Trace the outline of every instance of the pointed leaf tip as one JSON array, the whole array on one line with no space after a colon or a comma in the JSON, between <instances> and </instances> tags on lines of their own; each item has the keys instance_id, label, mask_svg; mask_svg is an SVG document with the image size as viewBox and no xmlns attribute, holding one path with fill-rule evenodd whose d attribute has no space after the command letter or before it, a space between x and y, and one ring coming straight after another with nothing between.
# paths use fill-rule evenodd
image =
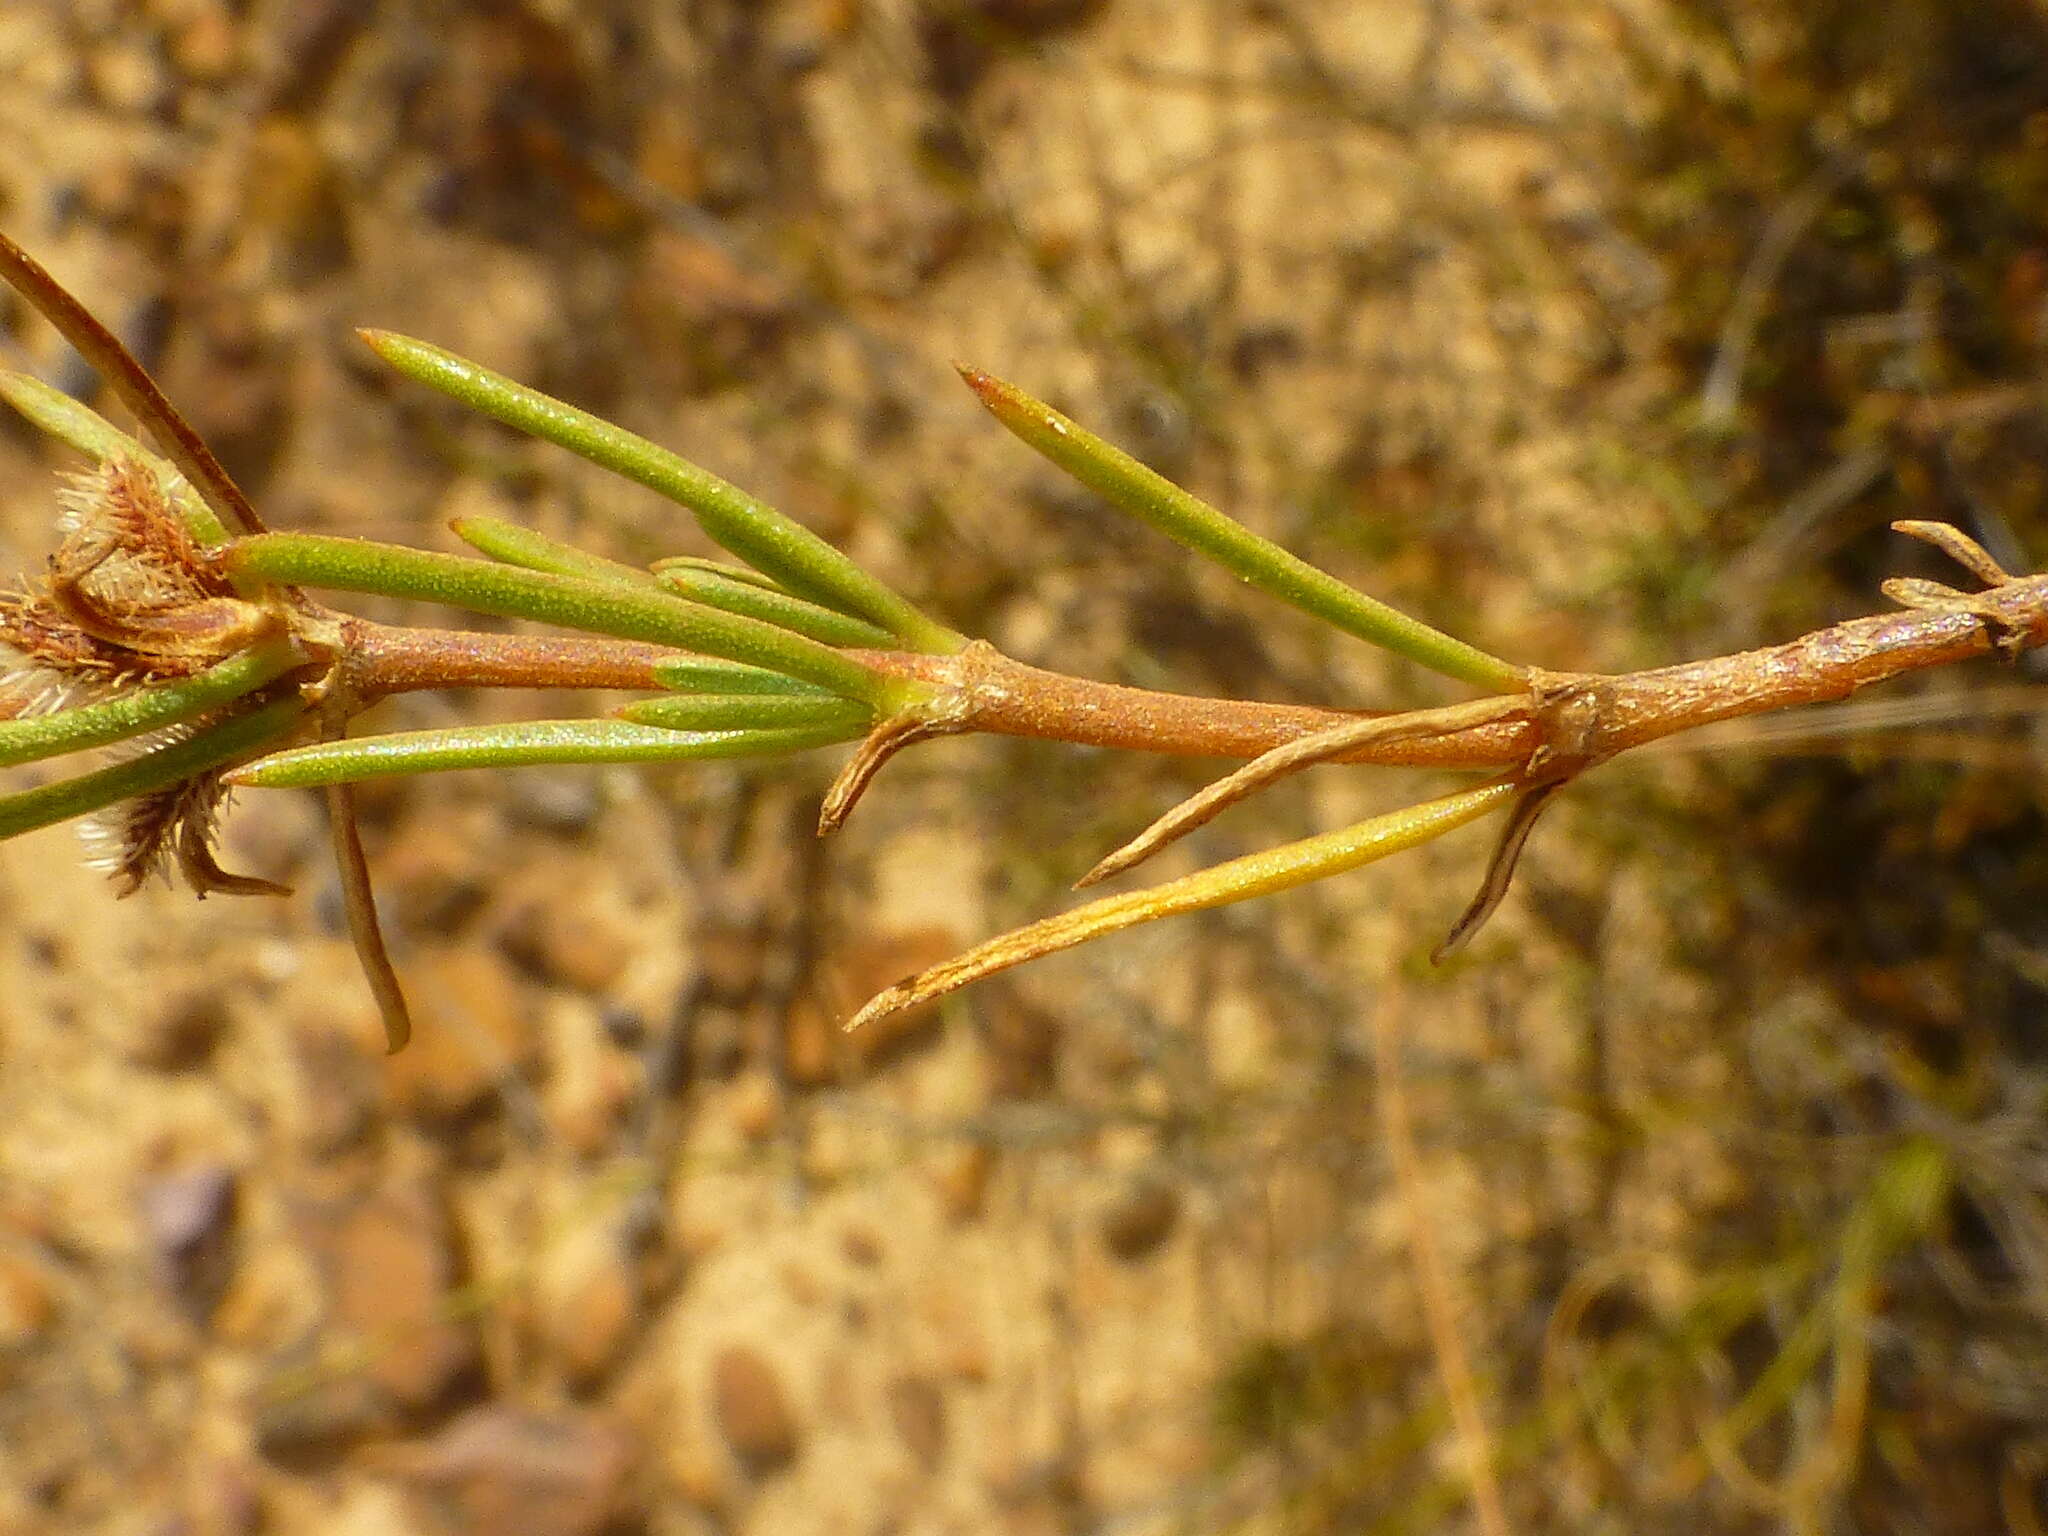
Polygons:
<instances>
[{"instance_id":1,"label":"pointed leaf tip","mask_svg":"<svg viewBox=\"0 0 2048 1536\"><path fill-rule=\"evenodd\" d=\"M1480 650L1380 602L1259 535L1021 389L974 369L962 374L997 420L1029 447L1115 505L1263 591L1353 635L1451 677L1495 693L1517 693L1529 686L1527 670Z\"/></svg>"},{"instance_id":2,"label":"pointed leaf tip","mask_svg":"<svg viewBox=\"0 0 2048 1536\"><path fill-rule=\"evenodd\" d=\"M963 380L990 412L1014 430L1034 429L1060 436L1068 436L1072 424L1057 411L1011 382L980 368L969 365L955 365Z\"/></svg>"},{"instance_id":3,"label":"pointed leaf tip","mask_svg":"<svg viewBox=\"0 0 2048 1536\"><path fill-rule=\"evenodd\" d=\"M1361 822L1353 826L1230 860L1151 888L1102 898L999 936L891 986L860 1009L844 1027L853 1031L882 1016L938 998L991 974L1145 923L1277 892L1352 869L1423 844L1480 817L1521 791L1522 785L1507 777Z\"/></svg>"},{"instance_id":4,"label":"pointed leaf tip","mask_svg":"<svg viewBox=\"0 0 2048 1536\"><path fill-rule=\"evenodd\" d=\"M967 639L933 620L814 532L708 471L618 425L424 341L391 333L366 332L363 339L393 369L504 423L544 439L653 490L686 509L711 539L793 594L870 623L915 650L944 655L961 649Z\"/></svg>"}]
</instances>

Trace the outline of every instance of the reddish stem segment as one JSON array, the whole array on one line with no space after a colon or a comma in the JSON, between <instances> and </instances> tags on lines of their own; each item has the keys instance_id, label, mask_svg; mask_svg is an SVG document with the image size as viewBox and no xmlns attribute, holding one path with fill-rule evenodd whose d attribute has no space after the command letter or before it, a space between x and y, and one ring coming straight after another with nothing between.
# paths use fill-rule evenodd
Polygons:
<instances>
[{"instance_id":1,"label":"reddish stem segment","mask_svg":"<svg viewBox=\"0 0 2048 1536\"><path fill-rule=\"evenodd\" d=\"M676 660L680 652L641 642L581 636L537 636L395 627L350 618L344 622L343 653L356 689L366 697L418 690L469 687L584 688L650 691L662 688L653 671L657 663Z\"/></svg>"},{"instance_id":2,"label":"reddish stem segment","mask_svg":"<svg viewBox=\"0 0 2048 1536\"><path fill-rule=\"evenodd\" d=\"M2048 577L2036 576L1974 596L1967 610L1876 615L1835 625L1781 645L1612 678L1594 679L1599 697L1599 741L1605 754L1625 750L1673 733L1724 720L1796 706L1840 700L1863 688L1917 670L1950 664L1990 653L2005 636L2022 649L2048 642Z\"/></svg>"},{"instance_id":3,"label":"reddish stem segment","mask_svg":"<svg viewBox=\"0 0 2048 1536\"><path fill-rule=\"evenodd\" d=\"M1954 610L1875 615L1832 626L1781 645L1620 676L1534 673L1527 714L1431 736L1369 743L1332 761L1452 769L1501 769L1523 767L1540 745L1587 764L1677 732L1732 718L1845 698L1868 685L2003 650L2009 653L2048 643L2048 576L2033 576L1963 598ZM952 657L851 652L875 670L932 682L958 692L957 729L1165 753L1249 758L1374 711L1342 712L1300 706L1163 694L1041 671L977 644Z\"/></svg>"},{"instance_id":4,"label":"reddish stem segment","mask_svg":"<svg viewBox=\"0 0 2048 1536\"><path fill-rule=\"evenodd\" d=\"M890 675L926 681L957 692L962 709L957 729L1173 755L1248 758L1349 721L1385 713L1172 694L1089 680L1030 667L978 643L953 656L857 651L847 653L861 664ZM1536 743L1536 730L1527 720L1513 720L1443 735L1384 743L1335 760L1398 766L1481 769L1514 766L1525 760Z\"/></svg>"},{"instance_id":5,"label":"reddish stem segment","mask_svg":"<svg viewBox=\"0 0 2048 1536\"><path fill-rule=\"evenodd\" d=\"M1626 675L1537 674L1526 713L1437 734L1368 743L1332 761L1424 768L1495 770L1522 768L1541 745L1590 763L1677 732L1731 718L1844 698L1868 685L1989 653L2003 641L2017 649L2048 643L2048 576L2024 578L1971 597L1957 610L1878 615L1846 622L1776 646ZM847 659L886 675L926 682L945 691L949 731L1003 734L1154 753L1246 759L1376 712L1180 695L1105 683L1034 668L978 642L953 655L846 649ZM606 638L406 629L346 619L342 649L356 690L364 696L440 687L575 687L648 691L661 688L653 668L682 654L660 646Z\"/></svg>"}]
</instances>

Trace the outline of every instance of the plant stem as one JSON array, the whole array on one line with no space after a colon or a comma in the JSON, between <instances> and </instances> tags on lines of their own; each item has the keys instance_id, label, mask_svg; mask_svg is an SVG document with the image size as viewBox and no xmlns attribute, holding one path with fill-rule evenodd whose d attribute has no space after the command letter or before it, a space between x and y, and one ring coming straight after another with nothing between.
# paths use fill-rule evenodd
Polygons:
<instances>
[{"instance_id":1,"label":"plant stem","mask_svg":"<svg viewBox=\"0 0 2048 1536\"><path fill-rule=\"evenodd\" d=\"M543 636L391 626L351 617L343 621L343 652L351 684L365 698L412 691L451 688L578 688L645 691L663 687L656 668L683 659L673 648L644 642L589 636Z\"/></svg>"},{"instance_id":2,"label":"plant stem","mask_svg":"<svg viewBox=\"0 0 2048 1536\"><path fill-rule=\"evenodd\" d=\"M1911 611L1849 620L1781 645L1623 675L1531 673L1529 710L1522 715L1434 735L1369 743L1330 760L1407 767L1499 769L1521 766L1556 733L1562 715L1574 713L1575 753L1593 761L1717 721L1837 700L1908 673L1985 656L2006 645L2020 650L2048 643L2048 576L2032 576L1971 597L1953 611ZM1311 734L1379 714L1162 693L1042 671L977 643L954 657L849 650L845 654L881 672L935 684L955 696L954 730L1014 735L1166 754L1252 758Z\"/></svg>"},{"instance_id":3,"label":"plant stem","mask_svg":"<svg viewBox=\"0 0 2048 1536\"><path fill-rule=\"evenodd\" d=\"M762 622L701 607L664 593L501 565L488 561L332 536L277 533L239 540L228 549L229 568L295 584L439 602L480 612L531 619L595 633L664 644L782 672L879 706L894 707L904 700L901 688L829 647Z\"/></svg>"},{"instance_id":4,"label":"plant stem","mask_svg":"<svg viewBox=\"0 0 2048 1536\"><path fill-rule=\"evenodd\" d=\"M496 632L391 626L353 617L341 620L342 646L350 684L364 699L411 691L459 688L599 689L644 692L658 689L684 693L753 693L838 698L833 691L759 667L696 657L662 645L596 636L531 636Z\"/></svg>"},{"instance_id":5,"label":"plant stem","mask_svg":"<svg viewBox=\"0 0 2048 1536\"><path fill-rule=\"evenodd\" d=\"M1618 752L1682 731L1727 719L1845 698L1862 688L1918 670L1951 664L1991 653L1997 646L1994 629L2008 633L2021 649L2048 642L2048 576L2032 576L1976 596L1971 610L1880 614L1841 623L1781 645L1598 680L1600 744L1607 753Z\"/></svg>"},{"instance_id":6,"label":"plant stem","mask_svg":"<svg viewBox=\"0 0 2048 1536\"><path fill-rule=\"evenodd\" d=\"M953 693L960 712L954 729L1173 755L1252 758L1295 740L1381 713L1168 693L1097 681L1035 668L978 643L955 656L936 657L904 652L849 651L845 654L880 672L930 683ZM1519 765L1537 744L1537 731L1527 720L1510 720L1451 734L1387 742L1335 760L1417 767L1498 769Z\"/></svg>"}]
</instances>

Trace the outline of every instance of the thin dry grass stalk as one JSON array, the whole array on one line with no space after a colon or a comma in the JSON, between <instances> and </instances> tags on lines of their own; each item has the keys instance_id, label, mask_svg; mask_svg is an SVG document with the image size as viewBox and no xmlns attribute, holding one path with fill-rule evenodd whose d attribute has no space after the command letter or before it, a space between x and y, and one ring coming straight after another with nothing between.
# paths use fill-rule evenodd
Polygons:
<instances>
[{"instance_id":1,"label":"thin dry grass stalk","mask_svg":"<svg viewBox=\"0 0 2048 1536\"><path fill-rule=\"evenodd\" d=\"M1408 1110L1396 1003L1384 994L1367 1009L1373 1037L1379 1119L1403 1208L1410 1256L1428 1335L1463 1456L1474 1509L1484 1536L1509 1536L1510 1529L1494 1463L1492 1440L1458 1322L1459 1308L1449 1270L1436 1235L1428 1189Z\"/></svg>"}]
</instances>

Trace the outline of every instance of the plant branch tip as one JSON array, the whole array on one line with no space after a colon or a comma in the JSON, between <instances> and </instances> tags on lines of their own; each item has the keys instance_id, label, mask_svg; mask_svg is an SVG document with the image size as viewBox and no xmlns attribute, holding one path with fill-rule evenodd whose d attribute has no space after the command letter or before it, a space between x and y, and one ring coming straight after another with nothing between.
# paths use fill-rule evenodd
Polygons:
<instances>
[{"instance_id":1,"label":"plant branch tip","mask_svg":"<svg viewBox=\"0 0 2048 1536\"><path fill-rule=\"evenodd\" d=\"M1891 522L1892 530L1930 545L1948 556L1990 588L2004 586L2015 580L1980 543L1952 524L1931 520L1907 519Z\"/></svg>"}]
</instances>

